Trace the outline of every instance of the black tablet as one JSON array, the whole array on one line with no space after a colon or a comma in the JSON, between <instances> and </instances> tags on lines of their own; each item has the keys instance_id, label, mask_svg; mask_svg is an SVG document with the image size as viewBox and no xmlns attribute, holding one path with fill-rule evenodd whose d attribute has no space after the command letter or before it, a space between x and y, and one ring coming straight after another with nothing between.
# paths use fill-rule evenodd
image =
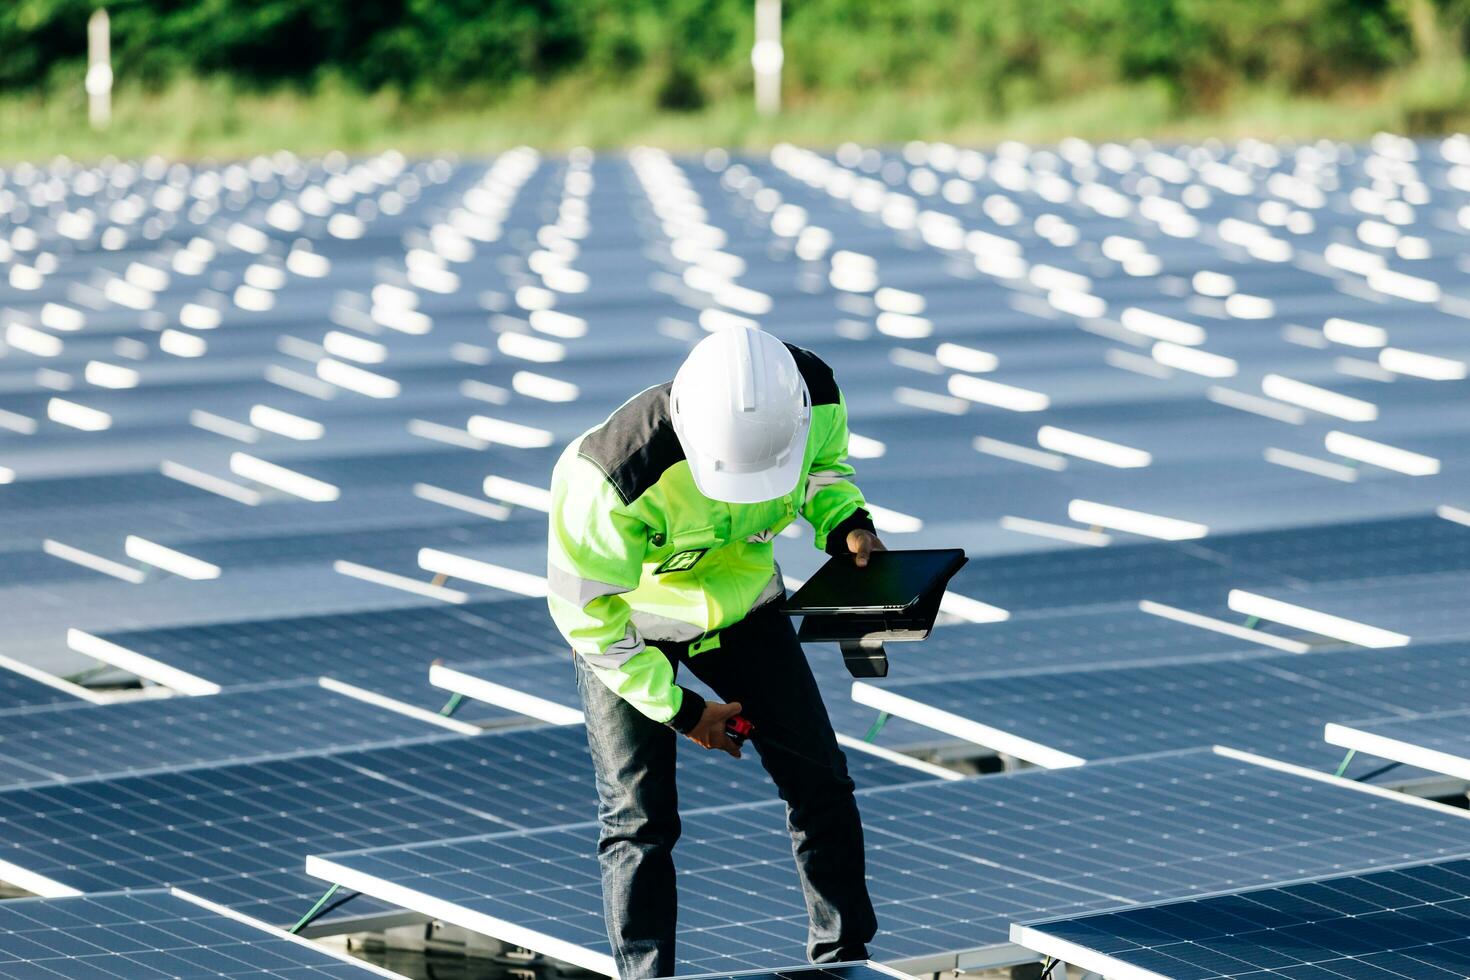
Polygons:
<instances>
[{"instance_id":1,"label":"black tablet","mask_svg":"<svg viewBox=\"0 0 1470 980\"><path fill-rule=\"evenodd\" d=\"M851 556L832 558L785 603L785 611L792 615L872 614L902 612L942 587L967 560L962 549L935 549L931 550L898 550L874 552L865 568L858 568Z\"/></svg>"}]
</instances>

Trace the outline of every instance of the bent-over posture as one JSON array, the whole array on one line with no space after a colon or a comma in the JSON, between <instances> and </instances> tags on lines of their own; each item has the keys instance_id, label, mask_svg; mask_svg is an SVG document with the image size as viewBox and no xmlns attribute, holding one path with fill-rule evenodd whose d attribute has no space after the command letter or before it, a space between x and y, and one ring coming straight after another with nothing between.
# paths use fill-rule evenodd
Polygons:
<instances>
[{"instance_id":1,"label":"bent-over posture","mask_svg":"<svg viewBox=\"0 0 1470 980\"><path fill-rule=\"evenodd\" d=\"M741 748L724 733L727 720L740 713L755 726L752 742L785 803L796 865L810 918L808 957L814 962L862 960L877 926L866 887L862 828L847 767L807 661L779 602L785 591L773 557L772 538L800 515L814 526L816 547L861 563L881 547L846 459L848 437L845 403L828 366L812 353L750 328L713 333L695 347L673 381L643 391L566 448L553 474L548 569L551 615L573 648L599 796L599 856L608 933L622 980L673 975L677 904L672 850L681 831L675 780L676 733L739 758ZM675 681L683 665L725 702L709 702Z\"/></svg>"}]
</instances>

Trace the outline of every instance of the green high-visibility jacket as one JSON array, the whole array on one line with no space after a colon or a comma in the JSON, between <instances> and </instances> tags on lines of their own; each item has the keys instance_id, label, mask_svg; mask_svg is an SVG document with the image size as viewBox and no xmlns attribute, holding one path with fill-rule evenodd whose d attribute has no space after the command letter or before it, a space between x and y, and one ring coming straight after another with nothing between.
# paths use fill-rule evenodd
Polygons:
<instances>
[{"instance_id":1,"label":"green high-visibility jacket","mask_svg":"<svg viewBox=\"0 0 1470 980\"><path fill-rule=\"evenodd\" d=\"M812 399L812 416L801 478L788 496L756 504L731 504L707 498L698 490L671 423L668 383L641 392L567 447L553 471L548 556L549 607L556 626L604 684L650 718L688 731L705 707L702 698L677 686L670 661L645 641L692 642L691 653L715 641L709 634L741 620L751 609L784 593L773 555L772 538L800 515L814 526L816 547L845 555L848 531L873 526L846 459L849 438L845 403L829 367L811 352L789 345Z\"/></svg>"}]
</instances>

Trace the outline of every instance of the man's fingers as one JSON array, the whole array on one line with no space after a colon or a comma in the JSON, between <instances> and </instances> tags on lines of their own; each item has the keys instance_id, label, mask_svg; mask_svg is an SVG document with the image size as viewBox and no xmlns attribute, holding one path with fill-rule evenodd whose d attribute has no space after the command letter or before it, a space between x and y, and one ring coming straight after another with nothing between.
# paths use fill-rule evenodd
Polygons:
<instances>
[{"instance_id":1,"label":"man's fingers","mask_svg":"<svg viewBox=\"0 0 1470 980\"><path fill-rule=\"evenodd\" d=\"M740 746L722 731L710 733L707 740L696 737L692 739L707 750L717 750L726 752L736 758L742 758Z\"/></svg>"},{"instance_id":2,"label":"man's fingers","mask_svg":"<svg viewBox=\"0 0 1470 980\"><path fill-rule=\"evenodd\" d=\"M864 530L855 530L849 533L847 542L849 551L854 555L855 563L858 567L867 567L872 551L888 550L876 535Z\"/></svg>"}]
</instances>

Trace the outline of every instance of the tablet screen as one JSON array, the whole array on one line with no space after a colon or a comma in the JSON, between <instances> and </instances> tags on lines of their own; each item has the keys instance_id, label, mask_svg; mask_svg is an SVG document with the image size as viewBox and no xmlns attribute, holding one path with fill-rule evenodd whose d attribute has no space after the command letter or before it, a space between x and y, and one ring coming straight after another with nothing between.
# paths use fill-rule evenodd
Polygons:
<instances>
[{"instance_id":1,"label":"tablet screen","mask_svg":"<svg viewBox=\"0 0 1470 980\"><path fill-rule=\"evenodd\" d=\"M867 568L858 568L851 556L832 558L786 602L785 609L790 614L879 612L905 609L927 593L939 588L966 562L962 549L936 549L932 550L883 551L871 554Z\"/></svg>"}]
</instances>

